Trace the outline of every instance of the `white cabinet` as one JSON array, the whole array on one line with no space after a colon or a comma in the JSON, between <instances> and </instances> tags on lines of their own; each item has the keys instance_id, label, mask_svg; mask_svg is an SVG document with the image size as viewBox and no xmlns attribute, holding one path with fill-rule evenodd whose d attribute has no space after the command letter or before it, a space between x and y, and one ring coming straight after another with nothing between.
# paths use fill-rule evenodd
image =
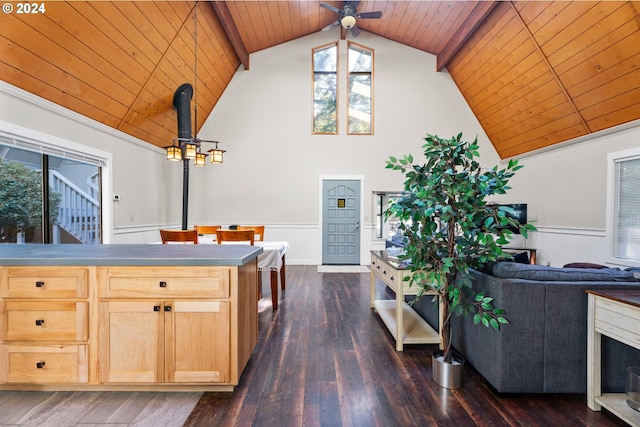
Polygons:
<instances>
[{"instance_id":1,"label":"white cabinet","mask_svg":"<svg viewBox=\"0 0 640 427\"><path fill-rule=\"evenodd\" d=\"M603 407L633 426L640 427L640 412L631 409L626 403L626 395L622 393L601 393L601 336L605 335L640 350L640 292L634 291L616 290L612 291L588 291L587 368L587 406L597 412Z\"/></svg>"},{"instance_id":2,"label":"white cabinet","mask_svg":"<svg viewBox=\"0 0 640 427\"><path fill-rule=\"evenodd\" d=\"M441 336L405 302L405 295L416 295L419 290L415 287L410 287L408 282L404 282L404 277L411 273L387 258L386 252L374 250L371 254L371 308L374 308L396 341L396 351L402 351L404 344L441 343ZM395 300L375 299L375 280L378 276L395 294ZM440 324L442 324L442 312L440 306Z\"/></svg>"}]
</instances>

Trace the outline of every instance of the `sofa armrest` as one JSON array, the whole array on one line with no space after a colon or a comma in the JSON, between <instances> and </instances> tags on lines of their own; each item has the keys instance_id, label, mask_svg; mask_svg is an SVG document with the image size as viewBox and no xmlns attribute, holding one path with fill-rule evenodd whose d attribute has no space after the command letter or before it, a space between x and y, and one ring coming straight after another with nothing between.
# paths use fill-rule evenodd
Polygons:
<instances>
[{"instance_id":1,"label":"sofa armrest","mask_svg":"<svg viewBox=\"0 0 640 427\"><path fill-rule=\"evenodd\" d=\"M588 296L585 290L620 289L640 289L640 284L631 282L546 282L546 315L544 320L545 338L544 346L545 382L545 393L586 393L586 371L587 314ZM603 336L602 343L602 392L624 392L626 366L640 366L640 351Z\"/></svg>"},{"instance_id":2,"label":"sofa armrest","mask_svg":"<svg viewBox=\"0 0 640 427\"><path fill-rule=\"evenodd\" d=\"M494 306L505 310L509 324L503 325L499 331L479 325L474 325L472 316L464 318L453 318L453 344L498 392L505 393L543 392L543 367L544 330L542 326L544 315L545 290L543 282L499 279L480 272L472 271L473 289L494 298Z\"/></svg>"}]
</instances>

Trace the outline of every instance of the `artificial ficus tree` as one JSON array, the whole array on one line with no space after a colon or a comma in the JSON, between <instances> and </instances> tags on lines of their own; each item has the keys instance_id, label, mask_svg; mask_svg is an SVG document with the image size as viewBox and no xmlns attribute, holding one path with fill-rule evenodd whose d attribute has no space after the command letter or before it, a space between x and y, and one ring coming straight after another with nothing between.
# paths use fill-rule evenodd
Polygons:
<instances>
[{"instance_id":1,"label":"artificial ficus tree","mask_svg":"<svg viewBox=\"0 0 640 427\"><path fill-rule=\"evenodd\" d=\"M390 157L385 167L399 171L405 175L404 194L390 205L385 214L400 219L400 229L408 242L402 258L408 262L411 273L406 279L419 288L418 300L428 292L435 295L442 304L443 315L442 334L445 362L452 363L451 338L451 316L474 313L474 322L498 330L501 324L508 323L504 310L493 306L493 298L473 291L469 268L478 268L484 263L510 256L501 248L513 237L510 228L516 227L525 238L528 232L535 229L532 224L522 224L508 215L509 208L488 202L488 197L505 194L509 190L508 181L522 166L515 160L510 160L505 168L483 168L476 159L479 155L477 138L472 142L463 141L461 133L447 140L436 135L427 135L423 146L425 162L416 163L410 154L400 158Z\"/></svg>"}]
</instances>

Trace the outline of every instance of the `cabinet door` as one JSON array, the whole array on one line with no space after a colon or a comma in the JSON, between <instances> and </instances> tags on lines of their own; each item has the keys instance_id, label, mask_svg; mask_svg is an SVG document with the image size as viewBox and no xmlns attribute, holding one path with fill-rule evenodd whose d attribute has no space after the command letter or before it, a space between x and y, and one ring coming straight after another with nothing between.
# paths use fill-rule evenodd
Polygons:
<instances>
[{"instance_id":1,"label":"cabinet door","mask_svg":"<svg viewBox=\"0 0 640 427\"><path fill-rule=\"evenodd\" d=\"M190 383L229 383L230 376L230 303L223 301L177 301L167 305L171 311L165 309L166 341L165 345L167 374L165 381L169 382Z\"/></svg>"},{"instance_id":2,"label":"cabinet door","mask_svg":"<svg viewBox=\"0 0 640 427\"><path fill-rule=\"evenodd\" d=\"M160 302L100 302L100 382L130 382L147 383L163 381L164 375L163 349L164 341L164 325L162 312L164 305Z\"/></svg>"}]
</instances>

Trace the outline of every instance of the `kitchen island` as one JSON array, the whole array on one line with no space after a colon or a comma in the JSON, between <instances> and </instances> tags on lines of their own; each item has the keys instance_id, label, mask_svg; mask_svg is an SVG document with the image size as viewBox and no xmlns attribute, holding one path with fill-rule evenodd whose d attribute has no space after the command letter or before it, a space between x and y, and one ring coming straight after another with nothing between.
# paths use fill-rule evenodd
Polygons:
<instances>
[{"instance_id":1,"label":"kitchen island","mask_svg":"<svg viewBox=\"0 0 640 427\"><path fill-rule=\"evenodd\" d=\"M233 391L257 343L257 258L263 248L245 245L10 245L0 245L0 390L102 390Z\"/></svg>"}]
</instances>

